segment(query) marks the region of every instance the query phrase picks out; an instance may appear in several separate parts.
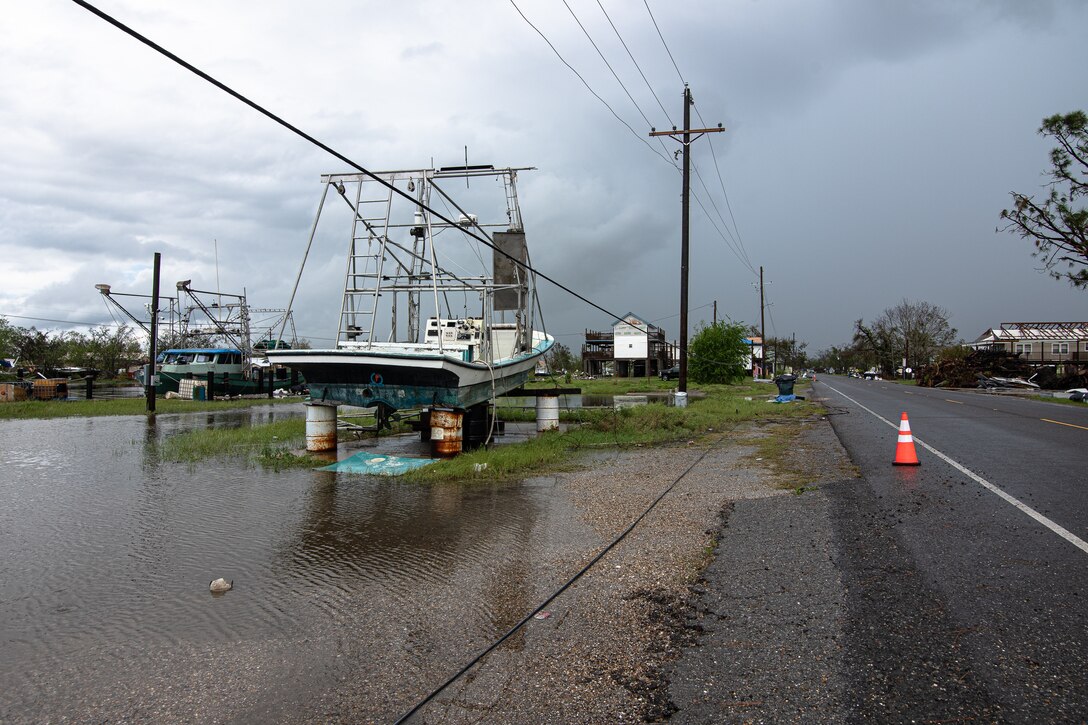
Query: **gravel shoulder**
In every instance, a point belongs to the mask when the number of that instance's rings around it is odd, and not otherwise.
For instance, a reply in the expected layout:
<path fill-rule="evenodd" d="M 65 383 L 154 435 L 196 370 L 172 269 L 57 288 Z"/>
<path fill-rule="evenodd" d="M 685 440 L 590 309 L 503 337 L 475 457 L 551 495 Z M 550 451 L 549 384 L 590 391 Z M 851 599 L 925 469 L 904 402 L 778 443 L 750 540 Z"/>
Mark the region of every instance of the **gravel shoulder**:
<path fill-rule="evenodd" d="M 782 461 L 758 460 L 755 444 L 777 424 L 751 425 L 707 443 L 603 453 L 592 468 L 560 475 L 555 492 L 568 498 L 597 541 L 589 550 L 582 541 L 541 553 L 544 566 L 569 578 L 634 520 L 690 466 L 689 470 L 627 537 L 546 608 L 547 618 L 532 621 L 421 710 L 417 722 L 467 723 L 732 722 L 834 721 L 842 686 L 835 677 L 841 650 L 842 585 L 831 559 L 825 487 L 849 480 L 853 469 L 825 418 L 790 424 L 793 441 Z"/>

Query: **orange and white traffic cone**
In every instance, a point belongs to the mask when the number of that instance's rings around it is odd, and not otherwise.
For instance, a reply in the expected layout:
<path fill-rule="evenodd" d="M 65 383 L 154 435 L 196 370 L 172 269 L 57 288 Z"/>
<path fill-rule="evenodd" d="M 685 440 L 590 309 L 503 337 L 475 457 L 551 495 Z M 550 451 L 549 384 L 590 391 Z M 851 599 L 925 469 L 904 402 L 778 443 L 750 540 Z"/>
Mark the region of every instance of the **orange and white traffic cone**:
<path fill-rule="evenodd" d="M 916 452 L 909 424 L 907 413 L 903 411 L 901 419 L 894 465 L 920 465 Z"/>

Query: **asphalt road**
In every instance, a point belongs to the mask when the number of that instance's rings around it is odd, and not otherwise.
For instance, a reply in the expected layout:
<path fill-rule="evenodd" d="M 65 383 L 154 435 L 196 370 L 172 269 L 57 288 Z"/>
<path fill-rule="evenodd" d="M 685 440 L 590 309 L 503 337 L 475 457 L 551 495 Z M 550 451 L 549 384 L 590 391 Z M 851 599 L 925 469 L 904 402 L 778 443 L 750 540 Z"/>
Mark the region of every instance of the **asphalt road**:
<path fill-rule="evenodd" d="M 1086 722 L 1088 714 L 1088 409 L 977 392 L 924 389 L 884 382 L 821 376 L 812 391 L 829 406 L 833 428 L 862 475 L 855 483 L 827 488 L 833 559 L 846 591 L 843 624 L 843 680 L 847 720 L 893 722 Z M 907 411 L 921 466 L 893 467 L 899 419 Z"/>

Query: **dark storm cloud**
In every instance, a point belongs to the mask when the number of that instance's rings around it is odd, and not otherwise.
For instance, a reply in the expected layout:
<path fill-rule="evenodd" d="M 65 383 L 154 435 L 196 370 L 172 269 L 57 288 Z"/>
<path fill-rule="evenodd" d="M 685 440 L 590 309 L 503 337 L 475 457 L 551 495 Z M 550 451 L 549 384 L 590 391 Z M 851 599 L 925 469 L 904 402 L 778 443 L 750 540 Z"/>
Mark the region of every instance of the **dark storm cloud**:
<path fill-rule="evenodd" d="M 691 149 L 710 194 L 731 228 L 710 153 L 715 152 L 747 257 L 766 268 L 774 334 L 795 332 L 814 348 L 848 340 L 854 318 L 872 316 L 906 296 L 948 306 L 962 331 L 997 323 L 1006 315 L 1060 318 L 1083 308 L 1083 300 L 1036 273 L 1025 244 L 992 231 L 1010 190 L 1037 187 L 1048 149 L 1034 134 L 1042 116 L 1083 106 L 1084 80 L 1052 70 L 1078 67 L 1085 8 L 1081 2 L 888 1 L 649 3 L 696 100 L 695 123 L 725 123 L 726 133 L 697 141 Z M 594 1 L 570 4 L 647 115 L 642 119 L 563 5 L 529 0 L 518 4 L 604 102 L 594 97 L 540 36 L 509 8 L 435 3 L 366 9 L 335 0 L 301 17 L 290 4 L 269 3 L 259 18 L 213 4 L 154 10 L 119 3 L 114 10 L 372 170 L 463 163 L 466 145 L 471 163 L 537 166 L 521 178 L 522 202 L 536 266 L 611 310 L 662 318 L 671 338 L 676 336 L 680 199 L 673 140 L 650 144 L 648 129 L 680 122 L 681 84 L 642 3 L 604 3 L 658 96 L 651 96 Z M 146 287 L 152 251 L 164 251 L 164 279 L 196 278 L 208 289 L 219 276 L 224 289 L 246 288 L 269 307 L 286 304 L 320 194 L 319 173 L 343 170 L 340 163 L 77 12 L 37 4 L 21 6 L 0 31 L 0 60 L 21 72 L 0 75 L 0 251 L 28 269 L 0 297 L 0 311 L 71 308 L 97 315 L 94 282 Z M 692 205 L 692 306 L 719 301 L 719 315 L 751 322 L 759 317 L 755 275 Z M 342 281 L 345 229 L 322 229 L 296 302 L 300 331 L 313 337 L 331 335 Z M 608 327 L 606 316 L 563 293 L 548 291 L 546 319 L 556 331 Z M 64 269 L 52 268 L 34 250 L 64 250 Z"/>

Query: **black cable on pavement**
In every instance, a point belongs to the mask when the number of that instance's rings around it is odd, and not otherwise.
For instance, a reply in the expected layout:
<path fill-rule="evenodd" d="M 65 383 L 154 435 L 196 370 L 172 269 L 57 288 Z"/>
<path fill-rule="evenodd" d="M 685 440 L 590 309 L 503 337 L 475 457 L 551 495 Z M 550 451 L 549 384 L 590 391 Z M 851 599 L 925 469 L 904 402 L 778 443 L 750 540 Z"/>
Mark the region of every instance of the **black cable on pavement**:
<path fill-rule="evenodd" d="M 456 673 L 422 699 L 403 715 L 395 721 L 394 725 L 399 725 L 406 722 L 422 708 L 449 686 L 465 674 L 481 660 L 519 630 L 530 620 L 586 573 L 602 558 L 626 537 L 656 506 L 712 449 L 708 448 L 684 470 L 669 486 L 664 489 L 634 521 L 592 559 L 579 571 L 502 636 L 478 654 Z"/>

